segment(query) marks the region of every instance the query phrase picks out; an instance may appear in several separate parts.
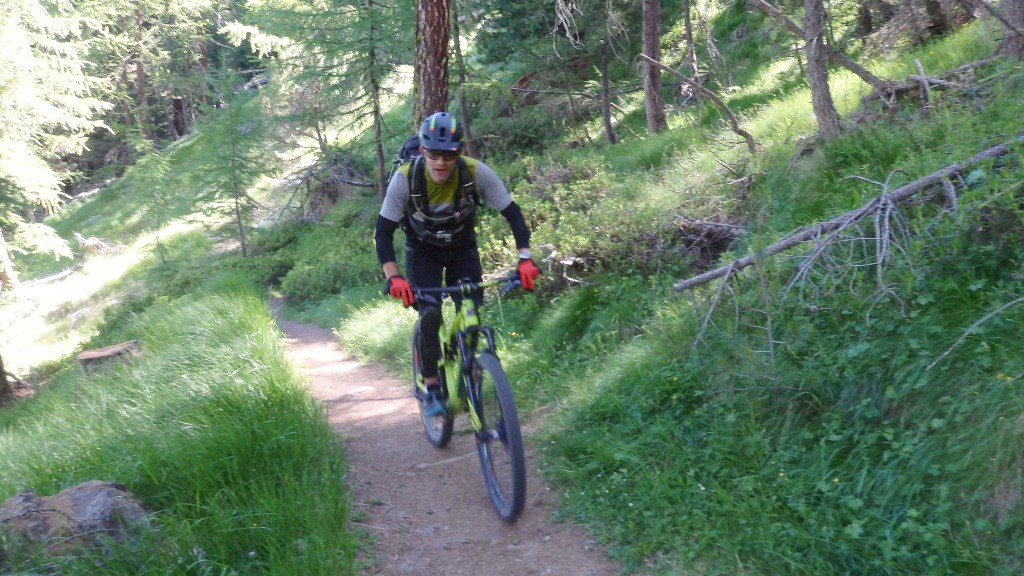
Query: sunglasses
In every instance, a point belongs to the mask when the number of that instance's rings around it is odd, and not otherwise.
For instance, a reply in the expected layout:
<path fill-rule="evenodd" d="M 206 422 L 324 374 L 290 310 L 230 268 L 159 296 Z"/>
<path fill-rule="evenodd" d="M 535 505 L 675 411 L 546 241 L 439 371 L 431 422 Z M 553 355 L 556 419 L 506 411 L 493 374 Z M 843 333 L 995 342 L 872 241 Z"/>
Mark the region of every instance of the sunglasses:
<path fill-rule="evenodd" d="M 432 151 L 425 148 L 421 149 L 422 153 L 427 159 L 435 161 L 440 160 L 451 161 L 456 159 L 460 155 L 460 151 Z"/>

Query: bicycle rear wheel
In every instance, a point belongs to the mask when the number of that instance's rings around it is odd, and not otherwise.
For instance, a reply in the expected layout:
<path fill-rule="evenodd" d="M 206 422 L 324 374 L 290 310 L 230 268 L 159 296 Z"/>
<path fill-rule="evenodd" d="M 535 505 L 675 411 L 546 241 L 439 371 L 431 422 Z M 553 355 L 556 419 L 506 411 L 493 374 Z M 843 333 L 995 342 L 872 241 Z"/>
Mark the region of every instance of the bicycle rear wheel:
<path fill-rule="evenodd" d="M 412 381 L 414 396 L 416 397 L 422 423 L 428 440 L 436 447 L 443 448 L 450 442 L 453 430 L 454 417 L 448 409 L 441 415 L 428 415 L 424 413 L 422 399 L 424 392 L 419 386 L 422 370 L 422 364 L 419 351 L 421 335 L 420 324 L 418 320 L 414 325 L 412 337 Z"/>
<path fill-rule="evenodd" d="M 526 471 L 523 441 L 511 387 L 498 358 L 490 352 L 483 352 L 475 360 L 472 378 L 477 404 L 477 412 L 481 419 L 482 429 L 476 432 L 477 449 L 485 482 L 492 504 L 500 517 L 507 522 L 513 522 L 522 511 L 525 502 L 526 484 Z"/>

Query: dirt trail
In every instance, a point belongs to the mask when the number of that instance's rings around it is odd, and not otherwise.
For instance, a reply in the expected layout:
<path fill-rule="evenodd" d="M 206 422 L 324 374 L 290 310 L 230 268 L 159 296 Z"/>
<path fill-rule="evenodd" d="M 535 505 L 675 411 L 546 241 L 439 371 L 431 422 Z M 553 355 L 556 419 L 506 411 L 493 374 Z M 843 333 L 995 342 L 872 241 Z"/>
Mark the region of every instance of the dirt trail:
<path fill-rule="evenodd" d="M 544 575 L 600 576 L 620 574 L 620 570 L 579 527 L 550 521 L 554 496 L 536 474 L 531 443 L 527 436 L 528 485 L 527 504 L 522 516 L 512 526 L 501 521 L 490 506 L 471 436 L 459 433 L 467 428 L 463 417 L 456 421 L 456 436 L 447 448 L 439 451 L 426 441 L 409 384 L 392 376 L 378 366 L 360 363 L 342 351 L 331 331 L 305 324 L 278 319 L 290 361 L 307 377 L 311 393 L 325 404 L 330 425 L 344 437 L 351 468 L 347 481 L 353 492 L 353 513 L 366 512 L 359 524 L 376 536 L 377 560 L 362 575 L 408 576 L 435 573 L 482 576 Z"/>

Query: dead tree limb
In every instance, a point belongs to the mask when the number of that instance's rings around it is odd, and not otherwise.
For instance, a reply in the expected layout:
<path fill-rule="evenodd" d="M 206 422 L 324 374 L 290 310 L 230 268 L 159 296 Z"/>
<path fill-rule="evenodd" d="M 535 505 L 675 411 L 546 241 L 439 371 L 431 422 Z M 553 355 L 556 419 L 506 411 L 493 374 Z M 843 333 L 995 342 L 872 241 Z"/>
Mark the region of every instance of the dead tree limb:
<path fill-rule="evenodd" d="M 928 365 L 925 370 L 929 370 L 949 354 L 969 335 L 980 325 L 989 319 L 1007 309 L 1013 306 L 1024 302 L 1024 297 L 1020 297 L 1003 305 L 974 322 L 947 350 Z"/>
<path fill-rule="evenodd" d="M 928 84 L 942 87 L 958 89 L 964 89 L 964 86 L 953 82 L 949 82 L 941 79 L 943 77 L 956 77 L 961 74 L 968 72 L 975 68 L 986 65 L 992 62 L 995 58 L 989 58 L 970 63 L 942 73 L 939 78 L 929 77 L 925 79 Z M 921 89 L 923 80 L 921 76 L 917 75 L 909 75 L 910 82 L 902 82 L 891 85 L 890 91 L 887 97 L 887 103 L 891 103 L 893 99 L 906 93 Z M 866 103 L 881 97 L 877 92 L 873 92 L 861 98 L 861 103 Z"/>
<path fill-rule="evenodd" d="M 697 82 L 687 77 L 681 73 L 651 58 L 645 54 L 640 54 L 642 59 L 664 71 L 671 73 L 681 78 L 685 83 L 693 88 L 701 94 L 706 96 L 714 102 L 727 117 L 732 127 L 733 132 L 744 138 L 751 153 L 756 153 L 758 148 L 756 142 L 751 134 L 740 127 L 736 117 L 722 99 L 714 92 L 702 86 Z"/>
<path fill-rule="evenodd" d="M 874 75 L 866 69 L 845 55 L 837 51 L 826 43 L 823 46 L 825 54 L 828 59 L 852 72 L 871 86 L 882 97 L 883 102 L 887 102 L 892 88 L 891 82 L 882 79 Z M 790 31 L 802 39 L 806 37 L 804 30 L 796 23 L 790 19 L 778 9 L 764 0 L 752 0 L 751 4 L 782 23 Z"/>
<path fill-rule="evenodd" d="M 930 111 L 932 106 L 931 92 L 930 87 L 930 82 L 926 75 L 920 60 L 915 58 L 913 61 L 919 73 L 919 80 L 921 88 L 921 96 L 923 103 L 923 107 L 926 111 Z"/>
<path fill-rule="evenodd" d="M 999 20 L 1009 31 L 1018 36 L 1024 36 L 1024 31 L 1018 28 L 999 13 L 997 9 L 984 0 L 974 0 L 974 3 L 981 6 L 987 12 L 992 16 Z"/>
<path fill-rule="evenodd" d="M 1016 147 L 1024 143 L 1024 134 L 1006 143 L 994 146 L 966 160 L 953 164 L 903 186 L 890 193 L 875 198 L 863 206 L 812 227 L 797 230 L 768 247 L 733 261 L 726 265 L 691 278 L 677 282 L 673 287 L 677 291 L 689 289 L 735 272 L 752 265 L 768 256 L 785 251 L 804 243 L 845 228 L 858 221 L 872 214 L 880 207 L 904 201 L 915 194 L 934 185 L 939 184 L 967 168 L 983 161 L 1000 157 L 1009 153 Z"/>

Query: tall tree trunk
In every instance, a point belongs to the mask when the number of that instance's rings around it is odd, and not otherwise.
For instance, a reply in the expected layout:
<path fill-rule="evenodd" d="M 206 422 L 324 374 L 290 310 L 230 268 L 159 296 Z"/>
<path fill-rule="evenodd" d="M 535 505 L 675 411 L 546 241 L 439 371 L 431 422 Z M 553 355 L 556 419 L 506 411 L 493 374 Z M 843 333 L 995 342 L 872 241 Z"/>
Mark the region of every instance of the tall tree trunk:
<path fill-rule="evenodd" d="M 458 72 L 459 116 L 462 123 L 464 136 L 464 153 L 474 158 L 477 154 L 471 131 L 471 118 L 469 117 L 468 102 L 465 92 L 468 81 L 468 74 L 461 50 L 460 30 L 456 5 L 453 3 L 451 7 L 451 21 L 455 60 L 456 67 Z"/>
<path fill-rule="evenodd" d="M 131 126 L 135 124 L 135 119 L 131 104 L 132 99 L 131 94 L 133 90 L 133 84 L 129 78 L 128 69 L 130 62 L 126 60 L 122 64 L 119 70 L 120 74 L 120 85 L 125 92 L 124 96 L 119 98 L 122 117 L 122 122 L 127 126 Z"/>
<path fill-rule="evenodd" d="M 845 55 L 834 50 L 826 44 L 821 44 L 822 48 L 825 52 L 826 57 L 855 74 L 874 88 L 877 93 L 885 98 L 892 92 L 893 87 L 891 83 L 874 75 Z M 802 39 L 807 39 L 806 31 L 765 0 L 751 0 L 751 4 L 780 21 L 792 32 Z"/>
<path fill-rule="evenodd" d="M 2 229 L 0 232 L 0 290 L 12 288 L 17 288 L 20 284 L 19 275 L 15 269 L 8 249 L 8 245 L 3 235 Z"/>
<path fill-rule="evenodd" d="M 641 58 L 648 60 L 650 64 L 657 66 L 667 72 L 675 74 L 681 78 L 683 82 L 688 83 L 693 89 L 707 97 L 721 110 L 728 120 L 732 128 L 733 132 L 743 137 L 747 143 L 748 149 L 752 154 L 758 152 L 758 146 L 752 135 L 747 131 L 739 126 L 738 120 L 732 111 L 720 97 L 712 91 L 697 83 L 691 80 L 679 72 L 670 68 L 659 62 L 650 59 L 645 55 L 641 54 Z"/>
<path fill-rule="evenodd" d="M 0 355 L 0 406 L 1 406 L 9 402 L 13 397 L 13 391 L 7 376 L 2 359 L 2 355 Z"/>
<path fill-rule="evenodd" d="M 243 210 L 241 198 L 235 198 L 235 212 L 236 224 L 239 234 L 240 248 L 242 257 L 247 257 L 247 236 L 245 231 Z"/>
<path fill-rule="evenodd" d="M 823 0 L 804 0 L 805 12 L 804 23 L 807 57 L 807 73 L 811 92 L 813 109 L 818 122 L 820 132 L 825 139 L 831 139 L 841 132 L 839 116 L 834 106 L 828 83 L 827 61 L 823 34 L 825 13 Z"/>
<path fill-rule="evenodd" d="M 137 40 L 136 52 L 134 57 L 135 75 L 134 87 L 135 91 L 136 113 L 140 130 L 148 139 L 152 139 L 152 132 L 149 125 L 148 111 L 147 76 L 142 54 L 143 44 L 143 30 L 146 23 L 142 13 L 136 9 L 135 14 L 135 21 L 137 29 L 136 42 Z"/>
<path fill-rule="evenodd" d="M 684 69 L 689 71 L 690 78 L 699 84 L 701 84 L 699 74 L 691 14 L 692 8 L 690 0 L 682 0 L 682 11 L 684 27 L 683 33 L 684 45 Z M 685 89 L 690 90 L 685 83 L 681 85 L 681 90 Z M 698 93 L 694 92 L 694 97 L 699 97 Z"/>
<path fill-rule="evenodd" d="M 418 116 L 414 117 L 414 124 L 418 129 L 418 123 L 424 118 L 435 112 L 448 110 L 449 61 L 448 56 L 449 34 L 449 0 L 417 0 L 417 60 L 419 87 L 415 109 Z"/>
<path fill-rule="evenodd" d="M 1000 48 L 1005 54 L 1019 58 L 1024 59 L 1024 0 L 1001 0 L 999 4 L 999 14 L 1004 25 L 1004 33 Z"/>
<path fill-rule="evenodd" d="M 367 65 L 370 88 L 370 101 L 373 119 L 374 142 L 378 184 L 378 193 L 381 200 L 385 196 L 388 183 L 383 149 L 381 91 L 381 82 L 378 76 L 378 61 L 376 47 L 379 41 L 377 28 L 372 25 L 369 31 Z M 374 9 L 373 0 L 364 0 L 363 9 L 368 17 Z"/>
<path fill-rule="evenodd" d="M 171 133 L 174 139 L 178 139 L 185 135 L 187 131 L 186 108 L 185 98 L 179 97 L 172 98 L 171 107 L 172 112 L 169 124 L 171 129 Z"/>
<path fill-rule="evenodd" d="M 233 208 L 235 223 L 240 243 L 240 248 L 242 257 L 247 257 L 247 245 L 245 229 L 245 211 L 243 205 L 243 196 L 245 192 L 242 184 L 239 180 L 240 165 L 232 167 L 231 184 L 233 195 Z M 233 139 L 231 145 L 233 163 L 238 160 L 240 156 L 240 152 L 236 143 Z"/>
<path fill-rule="evenodd" d="M 947 16 L 940 1 L 938 0 L 924 0 L 924 7 L 928 23 L 929 34 L 935 36 L 946 34 L 950 28 Z"/>
<path fill-rule="evenodd" d="M 914 43 L 918 44 L 922 43 L 925 37 L 925 27 L 922 23 L 917 7 L 914 0 L 901 0 L 898 9 L 901 13 L 906 14 L 907 20 L 913 33 Z"/>
<path fill-rule="evenodd" d="M 648 132 L 654 134 L 663 131 L 667 126 L 666 122 L 664 101 L 661 92 L 662 87 L 661 72 L 659 68 L 643 61 L 643 83 L 645 94 L 645 104 Z M 643 0 L 642 16 L 643 24 L 642 41 L 644 54 L 656 61 L 660 61 L 660 0 Z"/>
<path fill-rule="evenodd" d="M 858 9 L 858 14 L 856 30 L 857 37 L 863 40 L 874 31 L 873 19 L 869 2 L 860 2 Z"/>
<path fill-rule="evenodd" d="M 962 11 L 961 19 L 961 23 L 964 23 L 972 21 L 977 18 L 976 6 L 972 0 L 953 0 L 953 3 L 959 6 Z"/>
<path fill-rule="evenodd" d="M 601 106 L 602 118 L 605 130 L 606 138 L 609 144 L 615 144 L 617 140 L 612 126 L 610 92 L 609 69 L 611 50 L 611 40 L 607 37 L 602 40 L 601 47 L 601 61 L 600 65 L 601 81 Z"/>

